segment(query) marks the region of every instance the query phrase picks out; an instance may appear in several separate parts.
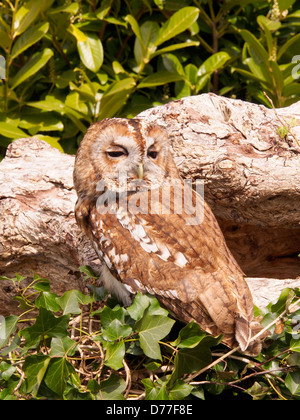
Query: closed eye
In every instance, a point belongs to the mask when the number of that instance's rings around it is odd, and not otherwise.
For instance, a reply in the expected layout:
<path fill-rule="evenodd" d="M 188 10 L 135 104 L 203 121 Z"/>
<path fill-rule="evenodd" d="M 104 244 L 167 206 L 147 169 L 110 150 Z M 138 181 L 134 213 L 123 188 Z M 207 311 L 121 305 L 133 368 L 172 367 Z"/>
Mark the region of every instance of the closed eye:
<path fill-rule="evenodd" d="M 158 154 L 159 153 L 155 150 L 151 149 L 149 149 L 147 153 L 148 157 L 150 157 L 152 159 L 156 159 Z"/>
<path fill-rule="evenodd" d="M 127 150 L 122 147 L 118 146 L 114 147 L 113 147 L 107 150 L 106 151 L 107 156 L 113 159 L 119 158 L 125 156 L 129 155 L 128 154 Z"/>

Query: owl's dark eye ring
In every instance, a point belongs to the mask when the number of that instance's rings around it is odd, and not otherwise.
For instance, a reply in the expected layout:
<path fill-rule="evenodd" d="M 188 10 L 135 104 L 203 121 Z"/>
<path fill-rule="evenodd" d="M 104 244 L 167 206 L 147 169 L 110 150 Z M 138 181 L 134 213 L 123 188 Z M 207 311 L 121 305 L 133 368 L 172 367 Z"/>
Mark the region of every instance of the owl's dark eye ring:
<path fill-rule="evenodd" d="M 156 159 L 158 154 L 158 152 L 154 150 L 148 150 L 148 154 L 147 152 L 148 157 L 153 158 L 151 159 Z"/>

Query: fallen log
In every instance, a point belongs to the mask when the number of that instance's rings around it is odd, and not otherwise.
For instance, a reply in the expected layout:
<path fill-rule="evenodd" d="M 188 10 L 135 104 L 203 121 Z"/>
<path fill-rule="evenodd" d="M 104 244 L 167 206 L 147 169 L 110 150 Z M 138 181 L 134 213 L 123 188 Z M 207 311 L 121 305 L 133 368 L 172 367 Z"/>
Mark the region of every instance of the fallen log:
<path fill-rule="evenodd" d="M 182 176 L 194 180 L 205 179 L 205 198 L 211 206 L 219 222 L 229 247 L 246 274 L 256 305 L 262 307 L 278 296 L 284 287 L 300 287 L 300 204 L 300 149 L 297 141 L 300 137 L 300 102 L 284 109 L 270 110 L 262 106 L 208 94 L 187 98 L 145 111 L 138 116 L 159 123 L 169 133 L 176 162 Z M 37 138 L 18 139 L 8 147 L 6 155 L 0 164 L 0 276 L 14 277 L 16 273 L 32 278 L 32 272 L 51 280 L 51 290 L 58 294 L 74 288 L 85 290 L 79 270 L 79 265 L 91 265 L 95 270 L 99 270 L 99 261 L 87 239 L 77 227 L 74 216 L 75 193 L 72 179 L 74 156 L 64 154 Z M 15 291 L 8 280 L 0 280 L 0 314 L 5 315 L 18 312 L 17 301 L 13 300 Z M 284 140 L 276 133 L 281 123 L 278 118 L 287 122 L 293 119 L 296 123 Z"/>

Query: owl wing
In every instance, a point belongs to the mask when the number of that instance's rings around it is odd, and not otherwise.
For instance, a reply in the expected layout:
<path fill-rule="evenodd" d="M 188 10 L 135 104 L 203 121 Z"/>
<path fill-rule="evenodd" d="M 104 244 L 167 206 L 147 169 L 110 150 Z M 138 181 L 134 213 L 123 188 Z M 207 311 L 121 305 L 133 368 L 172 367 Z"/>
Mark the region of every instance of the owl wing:
<path fill-rule="evenodd" d="M 253 322 L 253 306 L 252 297 L 244 278 L 243 274 L 227 247 L 223 235 L 213 214 L 202 198 L 193 191 L 191 204 L 184 207 L 180 213 L 174 211 L 176 204 L 175 199 L 171 199 L 168 205 L 157 201 L 151 207 L 150 191 L 143 191 L 127 197 L 127 208 L 119 203 L 117 208 L 103 209 L 94 207 L 90 213 L 90 236 L 97 252 L 103 258 L 112 274 L 132 293 L 139 291 L 152 293 L 177 319 L 187 322 L 194 320 L 205 330 L 215 335 L 224 333 L 224 342 L 230 346 L 238 344 L 243 351 L 248 348 Z M 199 217 L 199 223 L 190 224 L 192 211 Z M 130 204 L 137 212 L 128 211 Z M 137 205 L 133 206 L 131 200 Z"/>

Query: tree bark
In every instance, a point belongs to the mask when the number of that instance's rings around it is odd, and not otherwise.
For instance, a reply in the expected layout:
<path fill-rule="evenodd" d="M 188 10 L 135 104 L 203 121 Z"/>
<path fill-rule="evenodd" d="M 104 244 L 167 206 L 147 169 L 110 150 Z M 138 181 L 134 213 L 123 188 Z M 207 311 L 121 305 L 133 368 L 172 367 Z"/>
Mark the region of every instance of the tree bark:
<path fill-rule="evenodd" d="M 263 106 L 210 94 L 203 94 L 182 99 L 142 112 L 138 117 L 160 124 L 169 134 L 176 163 L 182 176 L 194 180 L 203 179 L 205 184 L 204 196 L 218 220 L 230 248 L 238 262 L 249 277 L 293 278 L 300 275 L 300 205 L 300 101 L 289 107 L 275 110 Z M 284 126 L 290 130 L 284 139 L 277 133 L 277 129 Z"/>
<path fill-rule="evenodd" d="M 209 94 L 187 98 L 145 111 L 138 116 L 159 124 L 165 128 L 170 137 L 175 160 L 182 176 L 193 180 L 204 179 L 205 187 L 205 198 L 216 215 L 229 247 L 246 274 L 256 305 L 262 307 L 278 296 L 284 287 L 300 287 L 300 240 L 300 148 L 298 143 L 300 138 L 300 102 L 284 109 L 270 110 L 262 106 Z M 100 269 L 100 263 L 89 242 L 77 226 L 74 216 L 74 206 L 76 199 L 72 177 L 74 156 L 63 154 L 37 138 L 15 140 L 8 148 L 6 156 L 0 164 L 0 276 L 14 277 L 16 273 L 32 278 L 32 272 L 51 280 L 51 290 L 58 294 L 74 288 L 85 290 L 79 270 L 79 265 L 91 265 L 96 271 Z M 17 301 L 13 300 L 15 292 L 9 281 L 0 280 L 0 315 L 18 312 Z M 284 123 L 293 125 L 286 138 L 281 139 L 275 130 Z"/>

